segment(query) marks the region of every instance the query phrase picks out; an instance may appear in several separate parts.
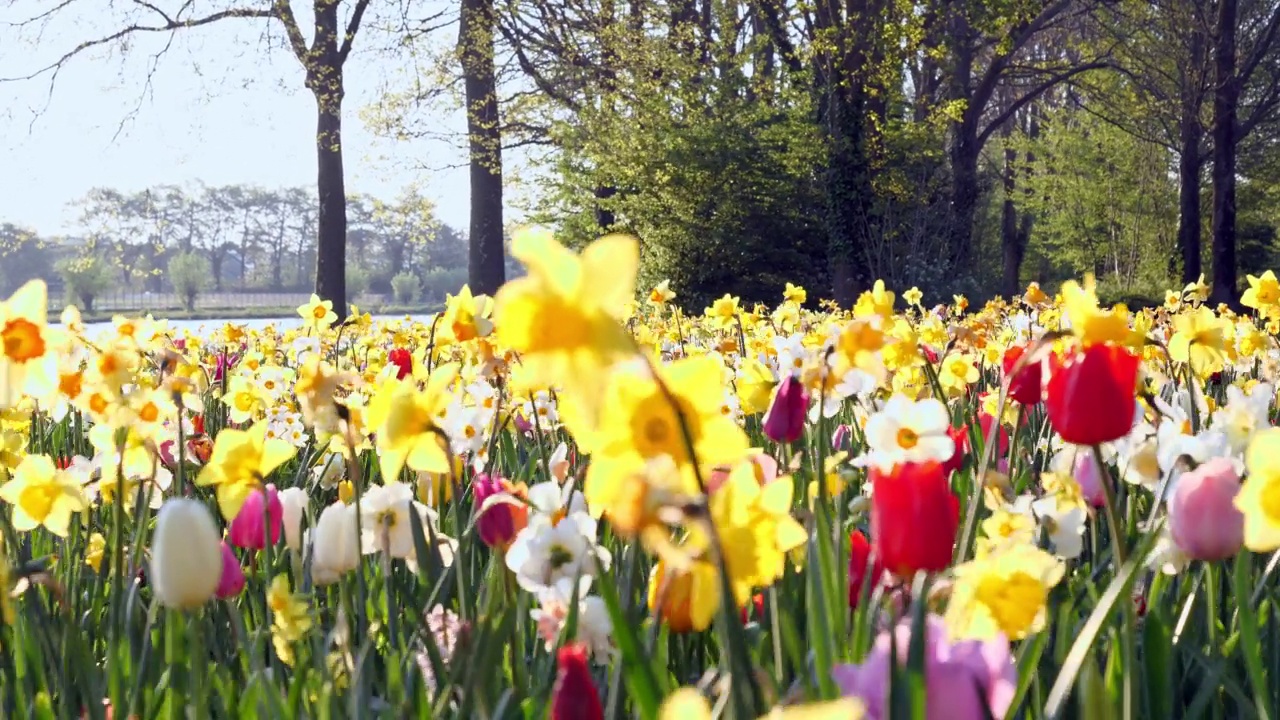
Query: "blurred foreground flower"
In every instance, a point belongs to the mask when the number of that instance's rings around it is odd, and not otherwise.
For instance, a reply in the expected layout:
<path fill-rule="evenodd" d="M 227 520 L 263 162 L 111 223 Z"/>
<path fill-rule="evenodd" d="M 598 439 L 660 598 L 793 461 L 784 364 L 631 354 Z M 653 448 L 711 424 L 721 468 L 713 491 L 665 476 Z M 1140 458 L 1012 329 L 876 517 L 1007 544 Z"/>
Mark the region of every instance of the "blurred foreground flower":
<path fill-rule="evenodd" d="M 1226 458 L 1214 458 L 1197 468 L 1180 476 L 1168 505 L 1170 534 L 1174 542 L 1183 553 L 1194 559 L 1209 561 L 1223 560 L 1234 556 L 1243 545 L 1245 517 L 1233 503 L 1242 486 L 1233 462 Z"/>
<path fill-rule="evenodd" d="M 158 601 L 165 606 L 180 609 L 192 609 L 200 606 L 214 597 L 222 577 L 224 560 L 221 543 L 213 518 L 202 502 L 187 498 L 172 498 L 165 502 L 158 513 L 152 542 L 150 570 L 148 581 Z"/>
<path fill-rule="evenodd" d="M 1007 639 L 999 637 L 984 641 L 973 640 L 949 641 L 944 621 L 934 614 L 925 618 L 924 663 L 926 715 L 927 720 L 982 720 L 989 717 L 999 720 L 1005 717 L 1016 691 L 1017 674 Z M 831 673 L 844 694 L 861 699 L 866 705 L 866 716 L 872 720 L 883 720 L 890 717 L 888 693 L 893 642 L 886 631 L 879 636 L 867 657 L 861 664 L 837 666 Z M 904 665 L 912 634 L 911 622 L 906 618 L 893 629 L 899 660 Z"/>
<path fill-rule="evenodd" d="M 550 716 L 551 720 L 603 720 L 603 707 L 596 687 L 587 664 L 587 648 L 584 644 L 576 643 L 562 647 L 557 653 L 557 674 L 551 700 Z"/>

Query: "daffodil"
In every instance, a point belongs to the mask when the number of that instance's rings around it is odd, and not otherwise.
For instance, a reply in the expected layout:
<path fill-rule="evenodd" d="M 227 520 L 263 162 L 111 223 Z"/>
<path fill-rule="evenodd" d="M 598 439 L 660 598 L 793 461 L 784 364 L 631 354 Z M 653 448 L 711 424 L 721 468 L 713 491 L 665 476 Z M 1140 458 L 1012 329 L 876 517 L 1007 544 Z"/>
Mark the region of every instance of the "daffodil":
<path fill-rule="evenodd" d="M 228 407 L 228 418 L 231 422 L 239 424 L 248 423 L 261 418 L 267 409 L 269 399 L 264 393 L 262 388 L 244 375 L 237 374 L 231 378 L 228 384 L 226 393 L 222 397 L 222 402 Z"/>
<path fill-rule="evenodd" d="M 302 319 L 305 327 L 314 331 L 322 332 L 334 324 L 338 318 L 333 309 L 333 302 L 329 300 L 321 300 L 317 295 L 313 293 L 308 303 L 298 307 L 297 312 Z"/>
<path fill-rule="evenodd" d="M 860 720 L 866 716 L 862 702 L 854 698 L 843 698 L 835 700 L 779 706 L 762 716 L 759 720 Z M 659 711 L 659 720 L 713 720 L 712 706 L 696 688 L 686 687 L 676 691 L 665 699 Z"/>
<path fill-rule="evenodd" d="M 955 582 L 945 618 L 952 637 L 966 639 L 992 639 L 1002 634 L 1012 640 L 1018 640 L 1040 631 L 1045 626 L 1049 592 L 1062 578 L 1065 571 L 1063 563 L 1054 556 L 1029 543 L 1013 542 L 985 556 L 955 568 Z"/>
<path fill-rule="evenodd" d="M 1110 310 L 1103 311 L 1099 307 L 1095 290 L 1096 284 L 1092 275 L 1087 275 L 1082 286 L 1070 280 L 1062 286 L 1063 305 L 1073 333 L 1083 344 L 1110 343 L 1133 345 L 1139 345 L 1142 338 L 1136 338 L 1129 325 L 1129 314 L 1125 306 L 1117 306 Z"/>
<path fill-rule="evenodd" d="M 493 324 L 488 318 L 493 306 L 492 299 L 484 295 L 473 296 L 469 286 L 464 284 L 456 296 L 449 296 L 446 301 L 446 308 L 443 320 L 444 325 L 452 334 L 452 338 L 457 342 L 465 342 L 489 335 L 493 329 Z"/>
<path fill-rule="evenodd" d="M 684 490 L 691 495 L 699 491 L 695 477 L 700 474 L 704 477 L 716 466 L 733 463 L 742 458 L 748 448 L 747 436 L 734 421 L 722 413 L 721 365 L 713 358 L 707 356 L 681 360 L 657 369 L 657 378 L 643 362 L 615 370 L 605 391 L 604 405 L 609 411 L 602 416 L 598 432 L 588 440 L 593 454 L 583 489 L 589 505 L 596 514 L 607 509 L 619 491 L 619 485 L 654 458 L 668 456 L 673 459 L 684 480 Z"/>
<path fill-rule="evenodd" d="M 676 293 L 670 289 L 670 280 L 664 280 L 659 283 L 651 290 L 647 299 L 650 304 L 656 307 L 660 307 L 668 303 L 676 297 Z"/>
<path fill-rule="evenodd" d="M 1273 309 L 1280 306 L 1280 281 L 1272 270 L 1267 270 L 1261 277 L 1246 275 L 1249 286 L 1244 292 L 1241 299 L 1241 304 L 1247 307 L 1255 309 L 1264 314 L 1268 314 Z"/>
<path fill-rule="evenodd" d="M 1171 359 L 1178 362 L 1188 363 L 1197 375 L 1204 377 L 1224 369 L 1224 324 L 1211 309 L 1201 306 L 1173 317 L 1174 334 L 1169 343 L 1168 350 Z"/>
<path fill-rule="evenodd" d="M 546 385 L 559 387 L 576 396 L 582 408 L 583 430 L 589 432 L 600 414 L 599 402 L 610 366 L 633 352 L 633 343 L 619 319 L 625 302 L 634 296 L 639 246 L 634 238 L 618 235 L 605 236 L 588 246 L 580 256 L 570 252 L 545 233 L 523 232 L 513 238 L 511 252 L 530 270 L 528 276 L 509 281 L 496 293 L 494 313 L 498 343 L 517 352 L 529 375 Z"/>
<path fill-rule="evenodd" d="M 87 504 L 80 483 L 56 467 L 52 459 L 45 455 L 27 455 L 17 467 L 11 479 L 0 487 L 0 498 L 13 507 L 12 524 L 16 531 L 25 532 L 41 526 L 57 536 L 66 536 L 72 516 L 86 508 Z"/>
<path fill-rule="evenodd" d="M 216 437 L 210 460 L 201 470 L 195 483 L 201 486 L 214 486 L 222 515 L 228 522 L 234 519 L 250 493 L 263 485 L 267 477 L 296 454 L 296 447 L 284 440 L 267 438 L 267 422 L 259 421 L 247 430 L 223 429 Z"/>
<path fill-rule="evenodd" d="M 421 391 L 414 385 L 392 379 L 387 381 L 371 403 L 369 419 L 375 429 L 383 481 L 391 482 L 397 479 L 402 469 L 406 466 L 415 471 L 440 474 L 449 472 L 450 466 L 447 438 L 441 426 L 442 414 L 453 399 L 448 389 L 457 377 L 458 367 L 455 363 L 436 368 L 432 373 L 425 388 Z"/>
<path fill-rule="evenodd" d="M 295 660 L 293 648 L 296 643 L 304 638 L 313 625 L 306 597 L 292 592 L 287 574 L 280 574 L 273 579 L 267 593 L 267 606 L 271 612 L 271 627 L 273 646 L 279 659 L 286 664 L 292 666 Z"/>
<path fill-rule="evenodd" d="M 0 303 L 0 409 L 12 407 L 25 396 L 43 400 L 53 395 L 57 385 L 56 331 L 47 326 L 47 292 L 45 282 L 34 280 L 23 285 L 6 301 Z"/>
<path fill-rule="evenodd" d="M 784 290 L 783 297 L 785 303 L 789 303 L 797 305 L 802 305 L 806 302 L 807 296 L 806 290 L 802 287 L 788 282 Z"/>
<path fill-rule="evenodd" d="M 883 280 L 877 279 L 871 290 L 863 292 L 856 302 L 854 309 L 854 316 L 858 318 L 865 318 L 876 316 L 886 319 L 893 317 L 893 309 L 896 296 L 892 291 L 887 290 Z"/>
<path fill-rule="evenodd" d="M 1244 545 L 1254 552 L 1269 552 L 1280 548 L 1280 428 L 1272 428 L 1255 433 L 1246 451 L 1246 465 L 1249 472 L 1234 501 L 1235 506 L 1244 514 Z"/>

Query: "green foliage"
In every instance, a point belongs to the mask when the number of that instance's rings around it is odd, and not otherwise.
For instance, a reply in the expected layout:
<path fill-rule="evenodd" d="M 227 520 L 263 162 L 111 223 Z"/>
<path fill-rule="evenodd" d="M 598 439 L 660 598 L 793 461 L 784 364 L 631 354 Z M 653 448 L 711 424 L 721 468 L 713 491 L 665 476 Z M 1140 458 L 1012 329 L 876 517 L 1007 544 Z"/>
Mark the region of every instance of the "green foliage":
<path fill-rule="evenodd" d="M 421 292 L 421 281 L 415 274 L 408 272 L 402 272 L 393 276 L 390 282 L 395 300 L 398 304 L 407 305 L 416 302 Z"/>
<path fill-rule="evenodd" d="M 421 284 L 423 299 L 428 302 L 442 302 L 448 294 L 456 293 L 462 285 L 466 284 L 468 280 L 468 271 L 464 268 L 449 268 L 433 267 L 424 274 Z"/>
<path fill-rule="evenodd" d="M 345 281 L 348 298 L 352 299 L 356 298 L 365 293 L 369 290 L 372 279 L 372 275 L 365 267 L 353 262 L 349 262 L 345 269 Z"/>
<path fill-rule="evenodd" d="M 78 303 L 85 312 L 93 311 L 94 300 L 115 285 L 115 275 L 109 265 L 98 256 L 90 254 L 66 259 L 59 262 L 57 269 L 63 280 L 69 299 Z"/>
<path fill-rule="evenodd" d="M 1034 215 L 1035 229 L 1025 268 L 1033 274 L 1029 279 L 1054 280 L 1094 272 L 1105 294 L 1114 297 L 1132 293 L 1150 294 L 1175 283 L 1177 249 L 1176 242 L 1178 219 L 1176 179 L 1169 172 L 1174 160 L 1164 147 L 1140 140 L 1085 112 L 1063 109 L 1046 116 L 1040 140 L 1023 144 L 1036 157 L 1026 182 L 1027 192 L 1014 196 L 1022 209 Z M 1043 261 L 1052 278 L 1035 277 Z"/>
<path fill-rule="evenodd" d="M 168 268 L 169 280 L 177 294 L 182 298 L 184 306 L 189 311 L 194 310 L 197 296 L 212 285 L 212 281 L 209 259 L 198 253 L 189 252 L 176 255 L 169 261 Z"/>

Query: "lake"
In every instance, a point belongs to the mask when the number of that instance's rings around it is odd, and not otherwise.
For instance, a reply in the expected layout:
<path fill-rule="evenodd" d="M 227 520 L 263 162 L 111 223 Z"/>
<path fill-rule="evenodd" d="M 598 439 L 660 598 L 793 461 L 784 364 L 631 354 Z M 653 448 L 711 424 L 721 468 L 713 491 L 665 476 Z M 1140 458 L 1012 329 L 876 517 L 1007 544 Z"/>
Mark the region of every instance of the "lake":
<path fill-rule="evenodd" d="M 232 319 L 170 320 L 167 326 L 178 331 L 187 330 L 194 334 L 205 335 L 210 334 L 229 322 L 249 329 L 260 330 L 271 324 L 281 331 L 301 326 L 302 320 L 297 314 L 290 317 Z M 111 329 L 114 325 L 109 321 L 85 323 L 87 337 L 91 338 Z M 404 319 L 406 315 L 373 315 L 375 321 L 395 320 Z M 413 320 L 421 322 L 429 322 L 432 316 L 428 314 L 417 314 L 406 316 Z M 156 320 L 163 320 L 161 316 Z"/>

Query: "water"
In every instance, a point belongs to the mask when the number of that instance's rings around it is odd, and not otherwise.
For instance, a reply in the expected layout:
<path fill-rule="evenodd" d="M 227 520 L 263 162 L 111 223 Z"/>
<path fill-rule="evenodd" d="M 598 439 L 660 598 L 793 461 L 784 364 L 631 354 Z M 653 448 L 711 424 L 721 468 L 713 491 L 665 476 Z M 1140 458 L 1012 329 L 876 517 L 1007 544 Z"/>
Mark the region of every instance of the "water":
<path fill-rule="evenodd" d="M 180 334 L 184 330 L 196 335 L 208 335 L 220 329 L 224 324 L 231 323 L 253 330 L 260 330 L 272 324 L 277 330 L 283 331 L 301 326 L 302 320 L 296 315 L 271 318 L 175 320 L 168 321 L 168 327 Z M 86 323 L 86 335 L 92 338 L 113 328 L 113 323 L 109 321 Z M 374 321 L 397 320 L 405 319 L 406 315 L 373 315 Z M 407 316 L 416 322 L 431 322 L 432 315 L 416 314 Z M 156 319 L 163 320 L 163 316 Z"/>

